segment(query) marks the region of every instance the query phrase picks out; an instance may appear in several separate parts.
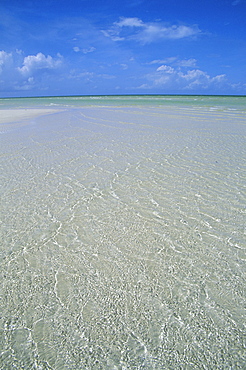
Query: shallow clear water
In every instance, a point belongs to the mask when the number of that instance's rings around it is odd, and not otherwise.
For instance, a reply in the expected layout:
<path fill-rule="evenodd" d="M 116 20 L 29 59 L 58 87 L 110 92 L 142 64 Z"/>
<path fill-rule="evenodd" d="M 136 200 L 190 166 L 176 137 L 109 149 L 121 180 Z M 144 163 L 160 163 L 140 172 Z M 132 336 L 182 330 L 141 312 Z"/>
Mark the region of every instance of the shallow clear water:
<path fill-rule="evenodd" d="M 0 136 L 1 184 L 1 276 L 2 288 L 0 330 L 1 350 L 0 369 L 233 369 L 243 369 L 245 362 L 245 224 L 246 166 L 245 145 L 246 123 L 243 97 L 182 97 L 175 97 L 167 103 L 156 102 L 157 97 L 135 97 L 131 105 L 131 97 L 102 97 L 103 103 L 74 102 L 74 98 L 7 99 L 0 100 L 1 107 L 46 107 L 53 103 L 60 109 L 57 113 L 10 124 Z"/>

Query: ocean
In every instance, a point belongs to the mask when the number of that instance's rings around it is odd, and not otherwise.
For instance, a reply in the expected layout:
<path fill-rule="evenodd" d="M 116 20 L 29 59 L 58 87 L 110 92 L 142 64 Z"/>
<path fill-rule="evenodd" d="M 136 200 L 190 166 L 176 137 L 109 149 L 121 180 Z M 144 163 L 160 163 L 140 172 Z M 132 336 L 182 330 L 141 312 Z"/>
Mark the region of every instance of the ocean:
<path fill-rule="evenodd" d="M 102 96 L 19 98 L 0 99 L 1 220 L 0 225 L 1 286 L 0 321 L 0 369 L 52 369 L 57 370 L 100 369 L 121 370 L 134 369 L 245 369 L 245 277 L 246 168 L 246 96 L 159 96 Z"/>

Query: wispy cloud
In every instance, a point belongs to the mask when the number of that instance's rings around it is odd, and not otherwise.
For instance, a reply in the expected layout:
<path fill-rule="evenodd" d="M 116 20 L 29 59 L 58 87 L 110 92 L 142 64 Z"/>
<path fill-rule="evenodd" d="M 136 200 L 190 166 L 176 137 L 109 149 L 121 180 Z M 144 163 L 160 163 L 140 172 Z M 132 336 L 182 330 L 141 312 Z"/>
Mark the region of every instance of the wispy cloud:
<path fill-rule="evenodd" d="M 176 65 L 180 66 L 181 67 L 196 67 L 197 60 L 193 58 L 189 58 L 191 59 L 186 59 L 178 61 L 177 61 Z"/>
<path fill-rule="evenodd" d="M 161 25 L 155 24 L 151 24 L 147 26 L 141 31 L 133 37 L 136 41 L 140 41 L 143 44 L 161 40 L 164 39 L 180 39 L 196 35 L 200 32 L 198 28 L 197 27 L 179 26 L 174 25 L 169 27 L 162 27 Z"/>
<path fill-rule="evenodd" d="M 1 51 L 0 52 L 0 90 L 4 90 L 8 91 L 10 89 L 14 86 L 15 82 L 19 78 L 19 74 L 15 68 L 16 64 L 17 59 L 18 61 L 19 56 L 17 52 L 15 53 L 13 52 L 9 53 L 3 50 Z"/>
<path fill-rule="evenodd" d="M 152 64 L 170 64 L 174 62 L 179 58 L 175 57 L 168 57 L 170 58 L 161 59 L 157 59 L 150 62 L 149 61 L 150 66 Z"/>
<path fill-rule="evenodd" d="M 4 51 L 0 51 L 0 74 L 2 73 L 5 68 L 7 68 L 11 63 L 12 65 L 12 53 L 8 53 Z"/>
<path fill-rule="evenodd" d="M 122 41 L 126 39 L 123 37 L 118 36 L 119 34 L 119 32 L 114 29 L 111 29 L 107 30 L 101 30 L 102 34 L 106 37 L 108 37 L 113 41 Z"/>
<path fill-rule="evenodd" d="M 92 46 L 92 47 L 87 48 L 83 48 L 82 51 L 84 54 L 87 54 L 95 51 L 96 49 L 96 48 Z"/>
<path fill-rule="evenodd" d="M 90 47 L 81 49 L 80 47 L 76 46 L 72 48 L 74 49 L 73 50 L 76 52 L 82 52 L 83 54 L 87 54 L 92 52 L 96 50 L 96 48 L 94 47 Z"/>
<path fill-rule="evenodd" d="M 145 44 L 154 42 L 166 39 L 173 40 L 181 39 L 193 36 L 196 36 L 201 33 L 200 29 L 195 25 L 191 26 L 181 25 L 164 25 L 160 22 L 150 22 L 144 23 L 141 19 L 137 18 L 126 18 L 122 17 L 119 21 L 115 22 L 110 29 L 102 31 L 105 36 L 110 37 L 113 41 L 134 40 L 140 43 Z"/>
<path fill-rule="evenodd" d="M 169 57 L 169 58 L 153 60 L 147 64 L 153 65 L 151 64 L 169 64 L 181 67 L 196 67 L 197 60 L 193 58 L 180 60 L 178 57 Z"/>
<path fill-rule="evenodd" d="M 128 69 L 128 65 L 124 63 L 123 63 L 119 65 L 121 66 L 120 67 L 124 70 Z"/>

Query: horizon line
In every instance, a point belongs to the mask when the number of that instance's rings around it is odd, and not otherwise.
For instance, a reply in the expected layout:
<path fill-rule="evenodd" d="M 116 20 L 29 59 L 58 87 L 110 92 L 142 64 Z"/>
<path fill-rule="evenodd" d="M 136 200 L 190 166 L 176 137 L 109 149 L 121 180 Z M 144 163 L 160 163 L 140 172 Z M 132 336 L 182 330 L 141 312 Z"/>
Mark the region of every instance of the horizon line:
<path fill-rule="evenodd" d="M 47 95 L 27 96 L 22 96 L 16 97 L 12 96 L 8 97 L 0 97 L 0 99 L 20 99 L 51 98 L 56 98 L 77 97 L 118 97 L 129 96 L 127 97 L 136 96 L 143 96 L 141 97 L 148 96 L 150 97 L 155 96 L 173 96 L 192 97 L 196 96 L 217 97 L 246 97 L 246 95 L 238 94 L 186 94 L 85 94 L 79 95 L 75 94 L 77 95 Z"/>

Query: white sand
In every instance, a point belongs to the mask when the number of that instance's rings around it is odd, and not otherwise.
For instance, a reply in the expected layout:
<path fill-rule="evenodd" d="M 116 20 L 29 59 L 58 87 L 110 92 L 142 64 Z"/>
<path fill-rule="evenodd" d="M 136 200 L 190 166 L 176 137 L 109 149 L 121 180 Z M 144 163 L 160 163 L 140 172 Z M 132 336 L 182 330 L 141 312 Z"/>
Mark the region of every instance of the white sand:
<path fill-rule="evenodd" d="M 16 122 L 31 118 L 32 118 L 43 115 L 50 114 L 58 112 L 58 110 L 52 109 L 2 109 L 4 110 L 0 110 L 0 124 L 12 122 Z"/>

